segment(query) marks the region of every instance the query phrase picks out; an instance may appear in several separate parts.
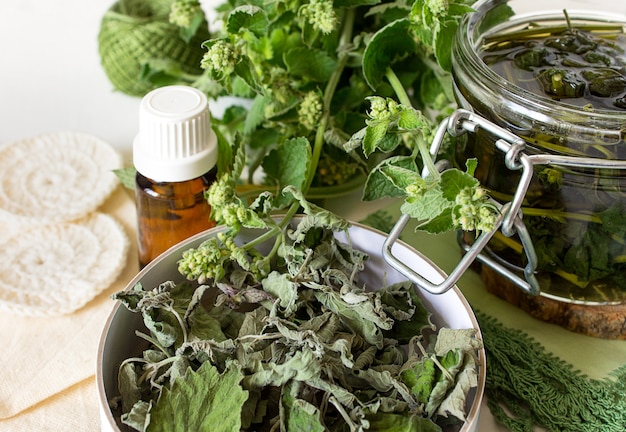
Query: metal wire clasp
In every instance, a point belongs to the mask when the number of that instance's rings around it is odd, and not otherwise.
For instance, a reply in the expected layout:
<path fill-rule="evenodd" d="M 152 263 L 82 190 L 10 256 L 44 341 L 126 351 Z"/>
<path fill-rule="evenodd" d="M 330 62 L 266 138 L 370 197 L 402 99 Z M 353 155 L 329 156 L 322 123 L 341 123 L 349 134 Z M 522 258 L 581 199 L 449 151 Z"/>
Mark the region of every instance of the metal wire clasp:
<path fill-rule="evenodd" d="M 481 233 L 471 245 L 464 245 L 465 253 L 458 264 L 440 284 L 434 284 L 423 277 L 397 258 L 392 252 L 393 246 L 410 220 L 410 216 L 402 215 L 383 244 L 383 257 L 391 266 L 402 273 L 420 288 L 434 294 L 441 294 L 451 289 L 476 258 L 511 280 L 527 293 L 533 295 L 539 294 L 540 290 L 539 284 L 535 276 L 537 261 L 535 250 L 527 230 L 522 220 L 521 209 L 523 200 L 532 178 L 534 161 L 523 152 L 526 143 L 522 138 L 467 110 L 459 109 L 441 122 L 437 130 L 429 152 L 435 158 L 446 135 L 457 137 L 469 132 L 474 133 L 479 129 L 485 130 L 496 138 L 496 147 L 505 153 L 505 164 L 510 170 L 522 170 L 521 179 L 511 202 L 504 205 L 494 202 L 499 209 L 500 214 L 493 231 Z M 499 228 L 506 237 L 518 234 L 527 258 L 527 264 L 524 270 L 524 279 L 482 252 L 484 248 Z M 430 174 L 426 168 L 422 174 L 423 178 Z M 445 167 L 445 161 L 439 161 L 438 166 Z"/>

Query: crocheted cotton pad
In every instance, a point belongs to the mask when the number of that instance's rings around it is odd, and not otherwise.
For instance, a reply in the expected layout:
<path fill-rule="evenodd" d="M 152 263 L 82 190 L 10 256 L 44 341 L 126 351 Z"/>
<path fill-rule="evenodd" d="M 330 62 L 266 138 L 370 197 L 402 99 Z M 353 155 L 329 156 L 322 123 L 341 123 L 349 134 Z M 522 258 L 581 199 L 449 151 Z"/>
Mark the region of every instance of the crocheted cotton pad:
<path fill-rule="evenodd" d="M 0 310 L 6 310 L 24 315 L 49 316 L 70 313 L 80 308 L 113 283 L 125 265 L 129 243 L 126 233 L 116 220 L 105 214 L 95 212 L 80 221 L 35 226 L 12 230 L 14 234 L 0 239 Z"/>
<path fill-rule="evenodd" d="M 88 134 L 69 132 L 60 132 L 28 138 L 0 148 L 0 222 L 7 222 L 24 224 L 69 221 L 83 217 L 95 209 L 106 200 L 115 188 L 118 182 L 112 170 L 120 168 L 122 164 L 121 156 L 108 144 Z"/>

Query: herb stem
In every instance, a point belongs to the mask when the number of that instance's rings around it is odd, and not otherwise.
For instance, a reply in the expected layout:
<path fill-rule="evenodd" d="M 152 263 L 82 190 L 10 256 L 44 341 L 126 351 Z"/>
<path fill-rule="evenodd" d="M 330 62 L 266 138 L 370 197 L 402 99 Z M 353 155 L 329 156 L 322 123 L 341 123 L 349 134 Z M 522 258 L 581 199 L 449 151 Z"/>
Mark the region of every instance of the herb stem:
<path fill-rule="evenodd" d="M 412 105 L 410 99 L 403 85 L 393 70 L 389 66 L 386 70 L 385 75 L 391 85 L 401 104 L 411 108 Z M 440 176 L 439 172 L 436 168 L 428 146 L 424 139 L 419 137 L 415 140 L 423 162 L 429 173 L 435 180 L 438 180 Z"/>
<path fill-rule="evenodd" d="M 243 247 L 244 250 L 249 250 L 253 248 L 271 238 L 275 236 L 282 237 L 279 235 L 280 231 L 280 227 L 277 225 L 266 231 L 266 232 L 252 240 L 246 243 Z"/>
<path fill-rule="evenodd" d="M 168 311 L 174 315 L 181 328 L 183 335 L 183 343 L 186 343 L 188 338 L 187 329 L 185 324 L 178 312 L 175 310 L 173 306 L 169 305 L 163 309 Z"/>
<path fill-rule="evenodd" d="M 412 106 L 411 102 L 405 89 L 401 82 L 393 70 L 389 66 L 386 70 L 385 75 L 392 87 L 400 102 L 404 105 L 408 106 Z"/>
<path fill-rule="evenodd" d="M 563 25 L 530 27 L 526 29 L 513 32 L 500 33 L 495 35 L 492 35 L 485 39 L 484 44 L 488 45 L 499 42 L 505 41 L 526 39 L 544 37 L 562 33 L 571 29 L 571 25 L 567 24 Z M 623 33 L 623 28 L 615 24 L 597 24 L 576 24 L 576 29 L 579 30 L 591 32 L 600 32 L 610 34 L 618 34 Z"/>
<path fill-rule="evenodd" d="M 522 211 L 525 216 L 538 217 L 544 217 L 552 219 L 561 220 L 567 219 L 572 220 L 576 220 L 586 222 L 602 224 L 602 219 L 598 216 L 594 214 L 590 214 L 567 212 L 557 210 L 523 207 Z"/>
<path fill-rule="evenodd" d="M 315 175 L 322 150 L 324 142 L 324 136 L 330 115 L 330 106 L 341 76 L 347 63 L 348 57 L 343 48 L 351 42 L 355 19 L 355 10 L 352 8 L 347 11 L 343 21 L 343 26 L 338 49 L 339 53 L 339 62 L 338 66 L 334 71 L 329 80 L 324 91 L 323 104 L 323 114 L 316 132 L 311 161 L 308 170 L 307 177 L 303 185 L 302 191 L 306 194 L 312 183 Z"/>
<path fill-rule="evenodd" d="M 577 276 L 562 269 L 557 268 L 552 272 L 556 275 L 580 288 L 584 288 L 588 285 L 589 281 L 581 280 Z M 496 239 L 511 249 L 518 254 L 522 255 L 523 251 L 523 246 L 518 242 L 510 238 L 506 237 L 498 231 L 494 234 L 494 239 Z"/>

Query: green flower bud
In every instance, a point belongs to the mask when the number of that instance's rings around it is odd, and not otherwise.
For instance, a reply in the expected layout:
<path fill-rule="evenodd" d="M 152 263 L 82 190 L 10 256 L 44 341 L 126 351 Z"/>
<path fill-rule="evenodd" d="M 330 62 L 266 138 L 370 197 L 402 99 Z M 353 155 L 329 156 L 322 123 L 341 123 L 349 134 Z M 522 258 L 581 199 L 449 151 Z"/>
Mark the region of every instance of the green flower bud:
<path fill-rule="evenodd" d="M 302 6 L 300 12 L 314 28 L 325 34 L 331 33 L 336 27 L 338 20 L 333 6 L 333 2 L 328 0 L 311 0 L 311 2 Z"/>
<path fill-rule="evenodd" d="M 197 14 L 202 12 L 200 4 L 197 0 L 176 0 L 171 6 L 169 18 L 170 23 L 174 24 L 180 27 L 189 27 Z"/>
<path fill-rule="evenodd" d="M 209 48 L 202 58 L 200 66 L 206 70 L 220 76 L 227 76 L 232 74 L 240 56 L 239 50 L 231 43 L 224 40 L 216 40 Z"/>
<path fill-rule="evenodd" d="M 313 130 L 318 126 L 323 110 L 323 106 L 322 101 L 317 92 L 311 91 L 306 94 L 301 103 L 298 110 L 299 120 L 302 125 L 308 130 Z"/>

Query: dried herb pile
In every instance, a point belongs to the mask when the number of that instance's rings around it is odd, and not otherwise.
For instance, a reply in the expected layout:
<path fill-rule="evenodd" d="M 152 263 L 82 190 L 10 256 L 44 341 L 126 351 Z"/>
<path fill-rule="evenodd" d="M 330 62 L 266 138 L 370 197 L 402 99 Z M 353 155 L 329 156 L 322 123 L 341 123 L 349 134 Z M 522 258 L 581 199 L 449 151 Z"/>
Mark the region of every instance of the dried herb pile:
<path fill-rule="evenodd" d="M 157 287 L 135 286 L 116 295 L 129 309 L 142 314 L 148 333 L 139 335 L 151 343 L 140 357 L 127 359 L 120 368 L 121 401 L 117 399 L 124 423 L 139 431 L 242 430 L 269 431 L 359 431 L 366 430 L 423 431 L 457 430 L 464 420 L 467 394 L 477 383 L 476 351 L 481 345 L 473 330 L 435 329 L 428 313 L 409 282 L 365 289 L 359 278 L 368 256 L 337 240 L 329 224 L 340 230 L 347 228 L 346 223 L 313 206 L 295 228 L 285 227 L 278 253 L 273 257 L 268 275 L 259 281 L 251 272 L 229 261 L 225 276 L 217 285 L 166 282 Z M 198 254 L 202 247 L 189 253 Z"/>

